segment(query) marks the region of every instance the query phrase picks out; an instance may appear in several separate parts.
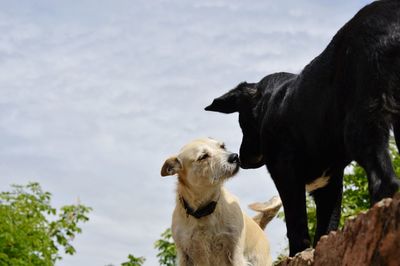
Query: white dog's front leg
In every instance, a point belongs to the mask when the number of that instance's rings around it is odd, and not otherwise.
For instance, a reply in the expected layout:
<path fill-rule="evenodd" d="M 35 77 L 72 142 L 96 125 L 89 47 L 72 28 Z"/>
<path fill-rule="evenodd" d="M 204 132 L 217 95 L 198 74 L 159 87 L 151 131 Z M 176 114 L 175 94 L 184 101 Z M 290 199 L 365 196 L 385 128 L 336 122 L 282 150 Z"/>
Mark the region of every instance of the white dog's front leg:
<path fill-rule="evenodd" d="M 242 248 L 236 247 L 236 248 L 233 253 L 232 260 L 232 266 L 245 266 L 247 265 L 247 261 L 244 255 Z"/>
<path fill-rule="evenodd" d="M 246 262 L 245 258 L 242 256 L 242 257 L 237 259 L 237 260 L 233 262 L 232 266 L 244 266 L 248 265 Z"/>
<path fill-rule="evenodd" d="M 179 248 L 177 248 L 177 261 L 179 266 L 193 266 L 193 262 L 190 259 L 188 255 Z"/>

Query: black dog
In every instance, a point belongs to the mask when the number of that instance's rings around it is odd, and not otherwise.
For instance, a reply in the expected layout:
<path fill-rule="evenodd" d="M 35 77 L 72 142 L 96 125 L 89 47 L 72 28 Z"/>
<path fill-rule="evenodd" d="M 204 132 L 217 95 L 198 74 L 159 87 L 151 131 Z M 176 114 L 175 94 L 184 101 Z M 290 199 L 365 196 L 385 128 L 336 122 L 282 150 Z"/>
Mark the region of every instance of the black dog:
<path fill-rule="evenodd" d="M 239 112 L 239 121 L 243 134 L 240 150 L 240 159 L 243 168 L 257 168 L 266 164 L 283 201 L 291 256 L 310 246 L 305 199 L 305 185 L 312 192 L 317 208 L 317 226 L 314 246 L 322 235 L 337 228 L 339 220 L 342 196 L 342 182 L 344 169 L 353 159 L 367 171 L 371 204 L 385 197 L 392 197 L 399 187 L 388 151 L 388 141 L 392 125 L 398 148 L 400 144 L 400 1 L 392 0 L 381 0 L 365 7 L 336 34 L 326 49 L 297 75 L 288 73 L 277 73 L 267 76 L 257 83 L 242 83 L 224 95 L 214 100 L 205 110 L 227 113 Z"/>

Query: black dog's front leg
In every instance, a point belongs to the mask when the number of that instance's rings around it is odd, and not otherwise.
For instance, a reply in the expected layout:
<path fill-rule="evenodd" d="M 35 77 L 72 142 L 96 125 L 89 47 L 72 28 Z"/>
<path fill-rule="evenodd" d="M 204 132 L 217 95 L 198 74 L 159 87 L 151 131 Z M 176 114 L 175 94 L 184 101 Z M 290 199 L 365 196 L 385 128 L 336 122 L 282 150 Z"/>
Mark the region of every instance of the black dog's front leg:
<path fill-rule="evenodd" d="M 269 170 L 274 181 L 281 198 L 283 204 L 287 230 L 287 236 L 289 240 L 289 250 L 290 248 L 289 256 L 293 256 L 297 253 L 302 251 L 310 247 L 310 240 L 307 223 L 305 188 L 304 184 L 295 176 L 293 168 L 291 165 L 286 165 L 284 171 L 283 169 Z"/>
<path fill-rule="evenodd" d="M 287 231 L 287 236 L 289 240 L 289 249 L 290 251 L 289 256 L 293 256 L 298 253 L 310 247 L 310 239 L 308 230 L 307 217 L 306 206 L 305 193 L 304 186 L 293 185 L 289 190 L 285 188 L 281 189 L 278 188 L 281 198 L 283 203 L 286 223 Z"/>

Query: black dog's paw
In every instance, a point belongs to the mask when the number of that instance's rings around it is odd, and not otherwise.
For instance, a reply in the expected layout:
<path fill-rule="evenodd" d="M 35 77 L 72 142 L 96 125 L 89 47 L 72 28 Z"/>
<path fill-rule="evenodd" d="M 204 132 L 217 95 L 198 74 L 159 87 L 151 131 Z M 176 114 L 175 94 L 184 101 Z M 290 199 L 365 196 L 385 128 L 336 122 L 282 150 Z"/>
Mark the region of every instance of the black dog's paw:
<path fill-rule="evenodd" d="M 385 198 L 389 198 L 393 197 L 395 193 L 399 191 L 400 187 L 400 181 L 396 178 L 398 177 L 394 177 L 394 178 L 390 180 L 390 182 L 385 183 L 381 183 L 379 187 L 375 193 L 373 193 L 371 200 L 371 205 L 373 205 L 381 200 Z"/>

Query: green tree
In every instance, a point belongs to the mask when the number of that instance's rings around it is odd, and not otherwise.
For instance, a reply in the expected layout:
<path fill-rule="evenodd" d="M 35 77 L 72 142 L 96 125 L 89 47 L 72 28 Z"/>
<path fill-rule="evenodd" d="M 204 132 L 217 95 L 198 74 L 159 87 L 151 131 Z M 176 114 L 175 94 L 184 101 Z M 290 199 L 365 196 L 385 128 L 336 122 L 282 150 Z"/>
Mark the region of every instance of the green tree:
<path fill-rule="evenodd" d="M 121 266 L 142 266 L 144 263 L 146 259 L 143 257 L 135 257 L 134 255 L 128 254 L 128 261 L 126 262 L 121 263 Z M 108 264 L 104 266 L 114 266 L 114 264 Z"/>
<path fill-rule="evenodd" d="M 89 221 L 87 215 L 92 209 L 80 204 L 63 206 L 58 210 L 51 206 L 51 194 L 42 190 L 38 183 L 30 183 L 25 186 L 17 185 L 13 185 L 11 192 L 0 192 L 0 265 L 10 265 L 14 266 L 25 265 L 39 265 L 43 266 L 54 265 L 56 261 L 61 260 L 60 249 L 64 249 L 64 253 L 73 255 L 76 251 L 71 243 L 77 233 L 82 233 L 78 223 Z"/>
<path fill-rule="evenodd" d="M 161 235 L 161 239 L 157 240 L 154 245 L 155 245 L 155 248 L 159 251 L 157 255 L 160 265 L 165 266 L 174 266 L 177 264 L 176 253 L 176 247 L 173 241 L 172 237 L 172 233 L 170 228 L 167 228 Z"/>
<path fill-rule="evenodd" d="M 144 264 L 145 260 L 145 258 L 143 257 L 136 257 L 130 254 L 128 256 L 129 261 L 122 263 L 121 266 L 142 266 Z"/>

